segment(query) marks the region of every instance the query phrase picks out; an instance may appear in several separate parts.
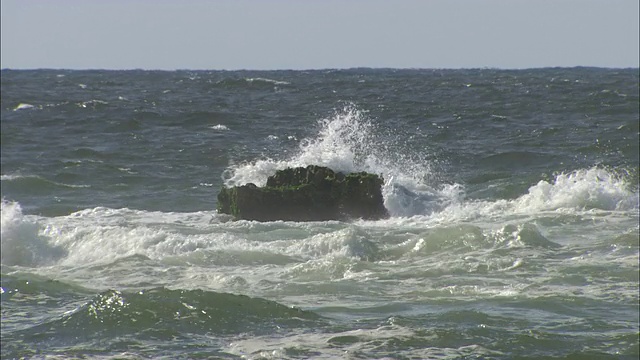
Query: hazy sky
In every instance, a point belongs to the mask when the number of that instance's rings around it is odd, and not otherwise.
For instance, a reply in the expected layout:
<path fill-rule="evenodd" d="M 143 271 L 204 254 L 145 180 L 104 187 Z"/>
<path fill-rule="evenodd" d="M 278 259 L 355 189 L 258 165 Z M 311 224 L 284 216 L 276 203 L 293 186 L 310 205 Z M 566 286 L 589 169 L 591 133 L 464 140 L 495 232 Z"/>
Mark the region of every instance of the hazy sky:
<path fill-rule="evenodd" d="M 215 1 L 193 0 L 1 0 L 1 68 L 140 69 L 307 69 L 364 67 L 425 68 L 519 68 L 563 66 L 639 67 L 639 0 L 326 0 L 221 0 Z"/>

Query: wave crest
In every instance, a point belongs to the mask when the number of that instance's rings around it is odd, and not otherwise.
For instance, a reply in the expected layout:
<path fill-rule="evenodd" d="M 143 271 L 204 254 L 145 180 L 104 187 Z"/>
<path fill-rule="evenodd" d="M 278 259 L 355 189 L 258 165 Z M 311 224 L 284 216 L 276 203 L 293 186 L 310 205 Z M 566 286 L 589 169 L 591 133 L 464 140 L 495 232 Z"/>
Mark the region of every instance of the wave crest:
<path fill-rule="evenodd" d="M 1 213 L 1 226 L 0 235 L 1 249 L 0 262 L 4 265 L 33 267 L 39 265 L 45 265 L 59 260 L 67 255 L 67 251 L 60 247 L 50 244 L 49 239 L 45 236 L 41 234 L 41 226 L 34 220 L 24 215 L 19 203 L 8 201 L 2 198 Z"/>
<path fill-rule="evenodd" d="M 582 169 L 567 173 L 562 173 L 556 176 L 554 182 L 549 182 L 542 180 L 535 185 L 529 188 L 528 193 L 517 199 L 515 203 L 516 208 L 523 210 L 529 209 L 534 210 L 553 210 L 561 208 L 579 208 L 609 210 L 625 210 L 638 208 L 638 195 L 629 189 L 628 185 L 624 178 L 602 168 L 595 167 L 588 169 Z"/>

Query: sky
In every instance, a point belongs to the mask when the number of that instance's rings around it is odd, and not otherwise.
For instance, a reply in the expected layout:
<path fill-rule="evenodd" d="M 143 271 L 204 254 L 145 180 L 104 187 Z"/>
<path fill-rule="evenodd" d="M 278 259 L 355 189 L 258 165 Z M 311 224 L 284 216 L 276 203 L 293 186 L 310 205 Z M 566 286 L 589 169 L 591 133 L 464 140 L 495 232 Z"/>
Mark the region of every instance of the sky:
<path fill-rule="evenodd" d="M 258 70 L 350 68 L 357 67 L 388 68 L 498 68 L 504 69 L 587 66 L 616 68 L 623 67 L 639 67 L 639 0 L 268 0 L 56 0 L 1 0 L 0 5 L 0 68 L 23 69 L 45 68 L 62 69 L 186 69 L 221 70 L 254 69 Z"/>

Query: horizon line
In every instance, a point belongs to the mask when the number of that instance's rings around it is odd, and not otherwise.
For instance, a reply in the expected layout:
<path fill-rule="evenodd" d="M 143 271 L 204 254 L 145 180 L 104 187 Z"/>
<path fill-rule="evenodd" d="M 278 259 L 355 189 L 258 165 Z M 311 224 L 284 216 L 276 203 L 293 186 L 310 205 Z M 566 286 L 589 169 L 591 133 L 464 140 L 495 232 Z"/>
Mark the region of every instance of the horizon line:
<path fill-rule="evenodd" d="M 594 69 L 617 69 L 621 70 L 628 69 L 640 69 L 640 65 L 634 66 L 603 66 L 581 65 L 575 65 L 573 66 L 545 66 L 523 67 L 491 67 L 491 66 L 477 67 L 379 67 L 360 66 L 339 68 L 340 67 L 312 68 L 288 68 L 272 69 L 250 68 L 233 68 L 229 69 L 221 68 L 175 68 L 171 69 L 163 68 L 89 68 L 42 67 L 26 68 L 16 68 L 6 67 L 0 68 L 0 71 L 45 71 L 49 70 L 62 71 L 164 71 L 168 72 L 177 71 L 226 71 L 230 72 L 237 71 L 327 71 L 350 70 L 524 70 L 547 69 L 573 69 L 577 68 Z"/>

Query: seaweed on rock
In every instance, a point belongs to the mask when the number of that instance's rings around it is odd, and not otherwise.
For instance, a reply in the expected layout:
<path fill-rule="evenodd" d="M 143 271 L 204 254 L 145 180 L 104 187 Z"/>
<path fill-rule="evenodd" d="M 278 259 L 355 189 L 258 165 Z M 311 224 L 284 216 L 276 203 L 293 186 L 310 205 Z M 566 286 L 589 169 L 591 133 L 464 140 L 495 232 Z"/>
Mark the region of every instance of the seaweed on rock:
<path fill-rule="evenodd" d="M 223 187 L 218 195 L 218 212 L 232 215 L 237 219 L 264 221 L 282 220 L 287 221 L 315 221 L 361 219 L 374 220 L 388 217 L 388 212 L 384 206 L 381 190 L 383 179 L 377 175 L 364 172 L 345 174 L 320 166 L 311 165 L 307 167 L 289 168 L 277 171 L 275 175 L 269 177 L 265 187 L 258 187 L 252 183 L 229 188 Z"/>

